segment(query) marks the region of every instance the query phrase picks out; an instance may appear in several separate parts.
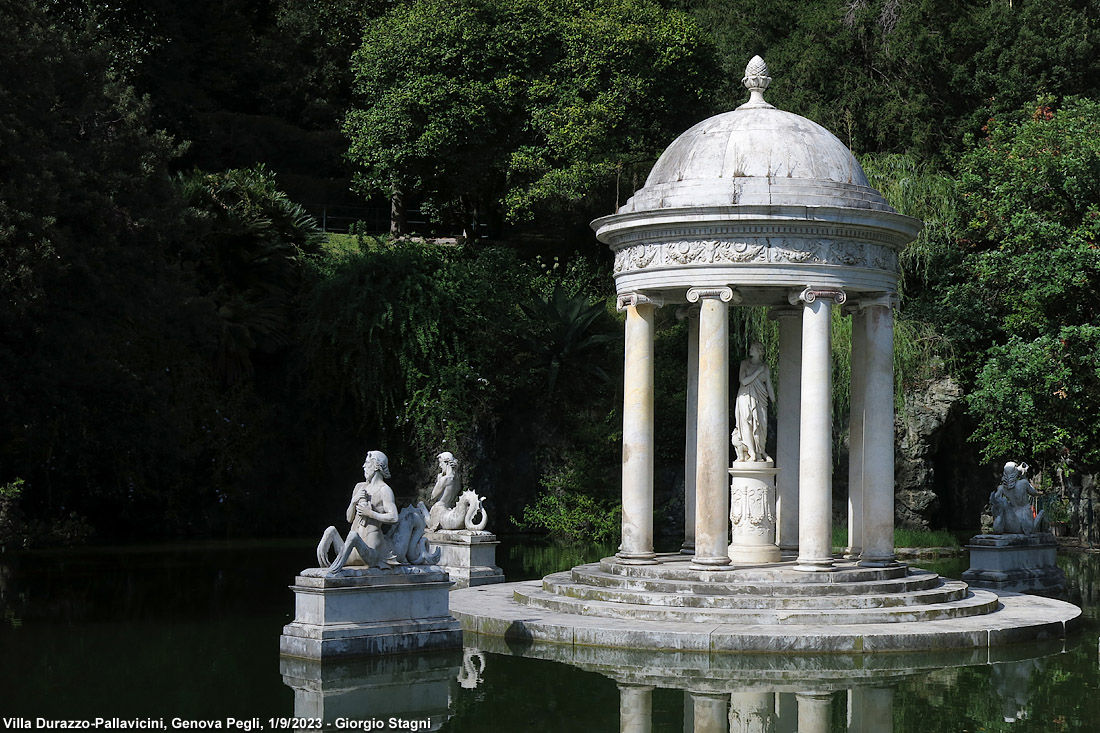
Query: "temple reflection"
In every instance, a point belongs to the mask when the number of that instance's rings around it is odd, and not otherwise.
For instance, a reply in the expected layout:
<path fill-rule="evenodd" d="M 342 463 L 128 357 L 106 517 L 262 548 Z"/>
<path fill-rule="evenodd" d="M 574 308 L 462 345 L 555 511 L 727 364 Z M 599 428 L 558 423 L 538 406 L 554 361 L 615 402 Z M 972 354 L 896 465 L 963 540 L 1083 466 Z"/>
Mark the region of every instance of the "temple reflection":
<path fill-rule="evenodd" d="M 611 679 L 618 693 L 619 733 L 680 732 L 680 722 L 669 723 L 667 691 L 682 691 L 682 733 L 824 733 L 841 730 L 851 733 L 886 733 L 895 728 L 895 696 L 907 686 L 972 667 L 987 667 L 995 706 L 1007 724 L 1027 719 L 1030 702 L 1050 656 L 1066 651 L 1063 639 L 992 649 L 868 655 L 745 655 L 587 648 L 468 635 L 464 651 L 395 655 L 341 663 L 324 663 L 283 657 L 279 662 L 284 683 L 294 690 L 294 718 L 321 721 L 326 728 L 370 730 L 371 720 L 385 730 L 391 718 L 409 722 L 413 730 L 446 730 L 462 695 L 483 696 L 477 689 L 494 664 L 509 656 L 556 662 Z M 665 696 L 665 718 L 660 728 L 654 725 L 656 691 Z M 482 709 L 480 715 L 493 715 L 491 710 Z M 605 696 L 603 704 L 615 704 Z"/>

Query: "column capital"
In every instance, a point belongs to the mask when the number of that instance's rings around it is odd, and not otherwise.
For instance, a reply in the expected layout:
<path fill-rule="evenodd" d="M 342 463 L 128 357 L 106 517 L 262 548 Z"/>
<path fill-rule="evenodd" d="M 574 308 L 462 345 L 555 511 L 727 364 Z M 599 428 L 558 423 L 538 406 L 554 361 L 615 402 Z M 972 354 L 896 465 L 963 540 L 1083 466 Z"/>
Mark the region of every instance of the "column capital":
<path fill-rule="evenodd" d="M 847 301 L 847 295 L 843 290 L 832 288 L 816 288 L 811 285 L 802 290 L 792 290 L 788 292 L 788 301 L 791 305 L 806 304 L 812 303 L 819 299 L 829 299 L 839 306 Z"/>
<path fill-rule="evenodd" d="M 802 314 L 802 309 L 795 306 L 774 306 L 768 308 L 767 314 L 768 320 L 779 321 L 788 318 L 801 318 Z"/>
<path fill-rule="evenodd" d="M 702 299 L 716 298 L 721 300 L 721 302 L 738 304 L 742 302 L 742 296 L 740 292 L 727 286 L 719 287 L 693 287 L 688 290 L 686 296 L 687 300 L 691 303 L 697 303 Z"/>
<path fill-rule="evenodd" d="M 690 304 L 677 307 L 675 314 L 677 321 L 692 320 L 698 320 L 700 315 L 700 306 L 697 304 Z"/>
<path fill-rule="evenodd" d="M 899 296 L 895 293 L 890 293 L 885 292 L 862 296 L 856 301 L 856 305 L 861 311 L 871 307 L 886 307 L 896 311 L 899 307 Z"/>
<path fill-rule="evenodd" d="M 616 302 L 616 307 L 618 311 L 623 311 L 630 307 L 634 307 L 645 304 L 651 304 L 658 308 L 664 306 L 664 300 L 661 296 L 654 294 L 648 294 L 640 292 L 630 292 L 632 293 L 618 294 Z"/>

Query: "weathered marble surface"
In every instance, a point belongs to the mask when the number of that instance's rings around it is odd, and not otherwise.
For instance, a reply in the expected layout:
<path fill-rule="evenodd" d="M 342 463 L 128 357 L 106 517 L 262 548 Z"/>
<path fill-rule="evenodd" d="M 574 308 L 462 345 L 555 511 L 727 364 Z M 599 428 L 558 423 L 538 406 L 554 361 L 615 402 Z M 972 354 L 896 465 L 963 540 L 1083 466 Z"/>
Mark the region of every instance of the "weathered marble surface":
<path fill-rule="evenodd" d="M 970 568 L 962 574 L 962 580 L 976 587 L 1017 592 L 1043 592 L 1056 593 L 1066 587 L 1065 573 L 1057 565 L 1057 545 L 1053 534 L 1045 531 L 1031 534 L 990 534 L 973 536 L 967 548 L 970 555 Z"/>
<path fill-rule="evenodd" d="M 422 650 L 461 647 L 461 633 L 458 623 L 449 613 L 449 591 L 452 583 L 441 568 L 403 565 L 390 570 L 348 567 L 334 573 L 322 568 L 307 569 L 300 574 L 291 588 L 295 595 L 295 616 L 293 622 L 284 627 L 280 642 L 280 651 L 284 655 L 314 659 L 346 658 Z"/>
<path fill-rule="evenodd" d="M 440 551 L 438 566 L 447 572 L 453 582 L 456 589 L 474 586 L 505 582 L 505 577 L 501 568 L 496 565 L 496 550 L 500 543 L 495 534 L 468 530 L 444 531 L 428 532 L 427 537 L 432 546 Z"/>
<path fill-rule="evenodd" d="M 730 470 L 730 517 L 732 528 L 732 540 L 728 548 L 729 557 L 735 563 L 762 563 L 779 562 L 781 555 L 780 550 L 776 543 L 775 478 L 778 471 L 771 462 L 754 462 L 737 461 Z"/>
<path fill-rule="evenodd" d="M 1022 463 L 1006 462 L 1001 482 L 990 496 L 990 507 L 993 518 L 993 534 L 1032 534 L 1040 530 L 1044 518 L 1044 511 L 1034 513 L 1031 503 L 1031 498 L 1040 495 L 1026 478 L 1027 464 Z"/>
<path fill-rule="evenodd" d="M 768 428 L 768 404 L 775 399 L 769 367 L 764 361 L 764 346 L 755 341 L 749 348 L 749 358 L 742 361 L 739 366 L 739 386 L 735 400 L 735 430 L 732 436 L 732 442 L 736 451 L 738 462 L 762 462 L 771 460 L 766 451 Z"/>

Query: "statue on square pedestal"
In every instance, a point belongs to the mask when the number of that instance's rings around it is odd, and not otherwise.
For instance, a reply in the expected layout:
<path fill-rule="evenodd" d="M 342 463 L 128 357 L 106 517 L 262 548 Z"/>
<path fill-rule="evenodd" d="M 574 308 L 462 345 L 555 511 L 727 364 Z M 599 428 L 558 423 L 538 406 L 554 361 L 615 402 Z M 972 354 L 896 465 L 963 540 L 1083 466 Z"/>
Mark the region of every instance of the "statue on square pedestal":
<path fill-rule="evenodd" d="M 332 575 L 346 566 L 365 566 L 389 570 L 398 565 L 407 564 L 431 564 L 439 559 L 439 551 L 429 552 L 425 531 L 429 514 L 422 502 L 416 506 L 408 506 L 397 512 L 393 491 L 385 481 L 390 475 L 387 456 L 379 451 L 369 451 L 363 465 L 364 480 L 354 487 L 346 516 L 352 527 L 344 540 L 334 526 L 327 528 L 317 548 L 318 565 Z M 327 562 L 330 549 L 336 553 L 335 561 Z"/>
<path fill-rule="evenodd" d="M 457 473 L 458 463 L 451 452 L 442 452 L 437 457 L 439 464 L 439 473 L 430 498 L 435 502 L 429 512 L 427 529 L 431 531 L 442 530 L 446 531 L 465 530 L 478 532 L 484 530 L 487 525 L 488 519 L 480 498 L 474 491 L 469 490 L 459 493 L 459 485 Z"/>
<path fill-rule="evenodd" d="M 766 462 L 771 460 L 766 451 L 768 420 L 767 408 L 769 401 L 775 399 L 768 365 L 763 361 L 764 347 L 760 342 L 754 342 L 749 348 L 749 358 L 741 362 L 739 372 L 739 387 L 735 403 L 735 429 L 731 437 L 738 462 Z"/>
<path fill-rule="evenodd" d="M 1030 498 L 1039 494 L 1025 477 L 1028 467 L 1026 463 L 1006 462 L 1001 482 L 990 496 L 990 506 L 993 517 L 993 534 L 1033 534 L 1038 532 L 1044 518 L 1044 511 L 1034 513 Z"/>

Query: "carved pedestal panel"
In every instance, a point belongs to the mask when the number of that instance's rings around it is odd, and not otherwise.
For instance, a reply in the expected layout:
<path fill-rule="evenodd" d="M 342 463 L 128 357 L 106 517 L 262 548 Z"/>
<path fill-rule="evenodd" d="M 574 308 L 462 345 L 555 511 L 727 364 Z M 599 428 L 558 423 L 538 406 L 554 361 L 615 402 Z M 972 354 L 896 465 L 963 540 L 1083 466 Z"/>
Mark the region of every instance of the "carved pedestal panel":
<path fill-rule="evenodd" d="M 780 550 L 776 544 L 775 477 L 778 471 L 772 461 L 762 462 L 752 462 L 738 461 L 728 470 L 731 476 L 730 515 L 732 526 L 732 542 L 729 546 L 729 557 L 736 564 L 770 562 L 779 562 Z"/>

